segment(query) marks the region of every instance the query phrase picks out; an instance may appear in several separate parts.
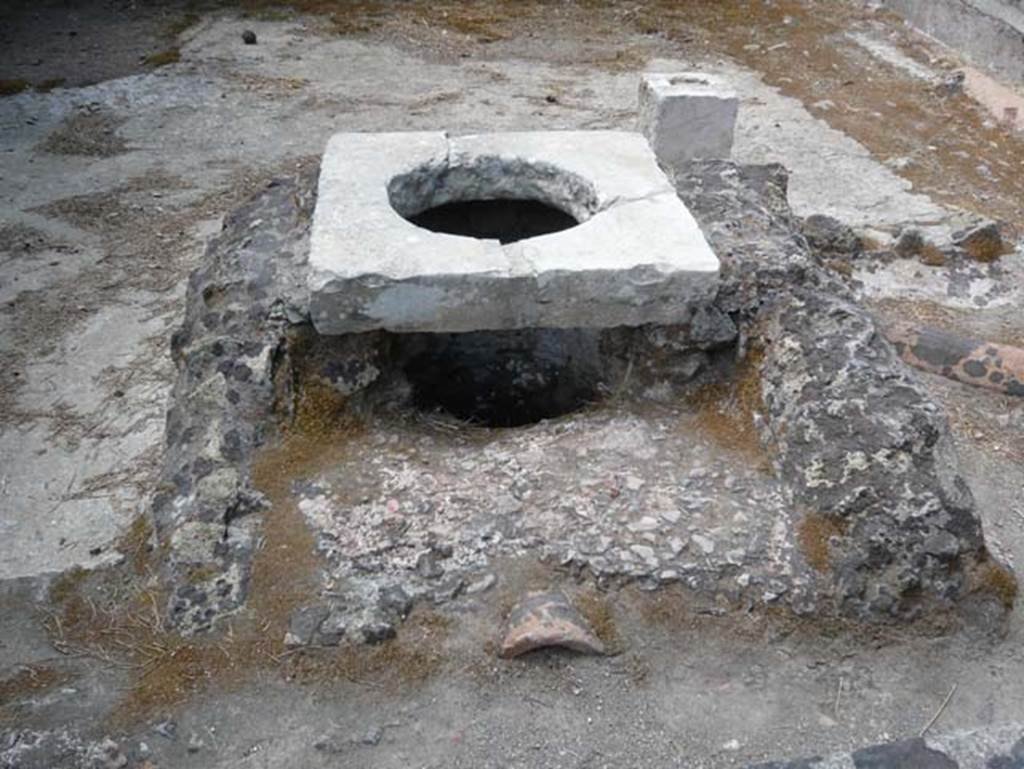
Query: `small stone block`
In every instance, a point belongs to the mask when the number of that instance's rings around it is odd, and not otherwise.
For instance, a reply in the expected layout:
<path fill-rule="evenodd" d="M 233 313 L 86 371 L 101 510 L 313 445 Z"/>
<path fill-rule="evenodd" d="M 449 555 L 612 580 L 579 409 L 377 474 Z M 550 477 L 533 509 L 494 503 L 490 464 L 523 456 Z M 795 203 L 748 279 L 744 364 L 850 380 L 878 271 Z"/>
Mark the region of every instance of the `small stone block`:
<path fill-rule="evenodd" d="M 728 159 L 731 154 L 739 101 L 737 95 L 719 77 L 699 72 L 678 73 L 646 73 L 642 75 L 639 92 L 639 127 L 648 140 L 660 164 L 665 168 L 673 168 L 692 159 Z"/>

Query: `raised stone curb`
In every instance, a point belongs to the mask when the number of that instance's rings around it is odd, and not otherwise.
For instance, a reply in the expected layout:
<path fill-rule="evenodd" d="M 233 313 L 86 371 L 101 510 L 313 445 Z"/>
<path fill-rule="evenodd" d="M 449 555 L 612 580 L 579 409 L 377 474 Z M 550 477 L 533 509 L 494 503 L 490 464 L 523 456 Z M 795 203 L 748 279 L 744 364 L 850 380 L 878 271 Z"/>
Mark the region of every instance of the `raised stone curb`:
<path fill-rule="evenodd" d="M 932 598 L 947 604 L 968 591 L 968 574 L 985 558 L 981 528 L 971 493 L 960 472 L 946 418 L 863 310 L 840 296 L 799 291 L 764 316 L 762 390 L 765 408 L 761 439 L 770 447 L 778 473 L 786 480 L 794 509 L 802 511 L 801 538 L 808 559 L 833 578 L 841 606 L 859 615 L 915 614 Z"/>
<path fill-rule="evenodd" d="M 215 620 L 240 608 L 246 597 L 250 562 L 258 534 L 258 512 L 265 503 L 251 482 L 251 457 L 273 426 L 272 414 L 282 383 L 278 381 L 287 331 L 295 323 L 308 321 L 305 283 L 309 228 L 315 197 L 315 170 L 292 178 L 276 180 L 225 219 L 222 232 L 210 242 L 203 264 L 190 276 L 185 321 L 172 340 L 172 354 L 178 367 L 166 428 L 166 451 L 162 481 L 151 507 L 157 532 L 167 547 L 164 571 L 173 589 L 168 616 L 177 629 L 187 633 L 209 628 Z"/>
<path fill-rule="evenodd" d="M 725 163 L 694 162 L 674 170 L 678 190 L 708 229 L 706 234 L 722 261 L 722 282 L 717 305 L 731 313 L 760 363 L 760 434 L 798 517 L 796 538 L 808 563 L 819 573 L 821 583 L 830 582 L 837 609 L 860 618 L 913 617 L 929 607 L 948 608 L 973 591 L 978 616 L 999 616 L 1016 595 L 1012 576 L 986 552 L 973 497 L 961 474 L 945 416 L 876 326 L 872 317 L 854 302 L 847 289 L 812 258 L 785 203 L 785 176 L 765 168 L 752 170 Z M 745 191 L 732 192 L 741 186 L 762 191 L 756 204 Z M 743 220 L 743 227 L 719 227 L 716 222 Z M 784 253 L 765 253 L 772 246 Z"/>

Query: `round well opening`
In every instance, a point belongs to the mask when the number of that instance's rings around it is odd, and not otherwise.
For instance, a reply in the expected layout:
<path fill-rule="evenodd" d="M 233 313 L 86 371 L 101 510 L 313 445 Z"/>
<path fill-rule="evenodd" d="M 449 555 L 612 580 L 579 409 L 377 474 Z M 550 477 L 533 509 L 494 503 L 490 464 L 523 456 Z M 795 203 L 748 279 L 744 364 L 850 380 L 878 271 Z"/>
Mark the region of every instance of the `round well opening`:
<path fill-rule="evenodd" d="M 535 200 L 506 199 L 490 200 L 455 201 L 434 207 L 407 218 L 410 222 L 430 231 L 484 239 L 497 240 L 504 244 L 568 229 L 579 223 L 574 217 L 551 205 Z"/>
<path fill-rule="evenodd" d="M 587 220 L 598 208 L 597 194 L 592 184 L 579 176 L 548 163 L 493 156 L 451 159 L 441 163 L 426 164 L 393 178 L 388 185 L 389 200 L 394 210 L 411 223 L 431 231 L 475 238 L 497 240 L 504 244 L 568 229 Z"/>

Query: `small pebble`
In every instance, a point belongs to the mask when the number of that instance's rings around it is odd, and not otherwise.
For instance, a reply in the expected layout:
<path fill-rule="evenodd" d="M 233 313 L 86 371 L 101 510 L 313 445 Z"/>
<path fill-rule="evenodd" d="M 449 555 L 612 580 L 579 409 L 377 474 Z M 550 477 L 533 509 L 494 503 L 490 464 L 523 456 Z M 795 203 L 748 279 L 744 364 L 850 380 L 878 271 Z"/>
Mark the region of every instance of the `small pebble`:
<path fill-rule="evenodd" d="M 628 529 L 635 532 L 650 531 L 656 530 L 659 526 L 658 520 L 649 516 L 644 516 L 638 520 L 627 525 Z"/>
<path fill-rule="evenodd" d="M 466 589 L 466 593 L 470 595 L 486 592 L 488 590 L 497 582 L 497 577 L 493 574 L 489 573 L 469 585 Z"/>
<path fill-rule="evenodd" d="M 631 551 L 643 560 L 648 561 L 655 561 L 655 551 L 651 547 L 643 545 L 637 545 L 635 544 L 630 546 Z"/>
<path fill-rule="evenodd" d="M 159 735 L 167 739 L 175 739 L 177 726 L 175 722 L 170 720 L 169 720 L 158 723 L 153 727 L 153 731 Z"/>
<path fill-rule="evenodd" d="M 677 523 L 681 517 L 681 512 L 677 509 L 671 508 L 660 511 L 660 516 L 666 521 L 673 524 Z"/>
<path fill-rule="evenodd" d="M 691 540 L 706 556 L 715 551 L 715 542 L 711 539 L 705 536 L 698 534 L 691 535 Z"/>
<path fill-rule="evenodd" d="M 314 742 L 314 749 L 321 752 L 332 754 L 342 753 L 349 749 L 347 743 L 340 743 L 329 735 L 323 735 Z"/>

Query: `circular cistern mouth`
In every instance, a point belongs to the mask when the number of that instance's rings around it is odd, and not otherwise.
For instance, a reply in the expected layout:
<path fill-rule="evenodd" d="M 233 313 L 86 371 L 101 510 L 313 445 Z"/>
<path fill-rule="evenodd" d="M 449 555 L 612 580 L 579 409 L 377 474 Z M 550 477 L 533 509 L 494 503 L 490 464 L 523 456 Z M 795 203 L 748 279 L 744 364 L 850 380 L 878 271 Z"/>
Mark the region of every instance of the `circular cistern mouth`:
<path fill-rule="evenodd" d="M 578 175 L 563 170 L 551 164 L 492 156 L 483 156 L 467 159 L 457 159 L 441 164 L 427 164 L 393 178 L 388 185 L 389 200 L 393 209 L 411 223 L 430 231 L 482 239 L 496 240 L 505 244 L 569 229 L 589 219 L 599 207 L 594 186 Z"/>

